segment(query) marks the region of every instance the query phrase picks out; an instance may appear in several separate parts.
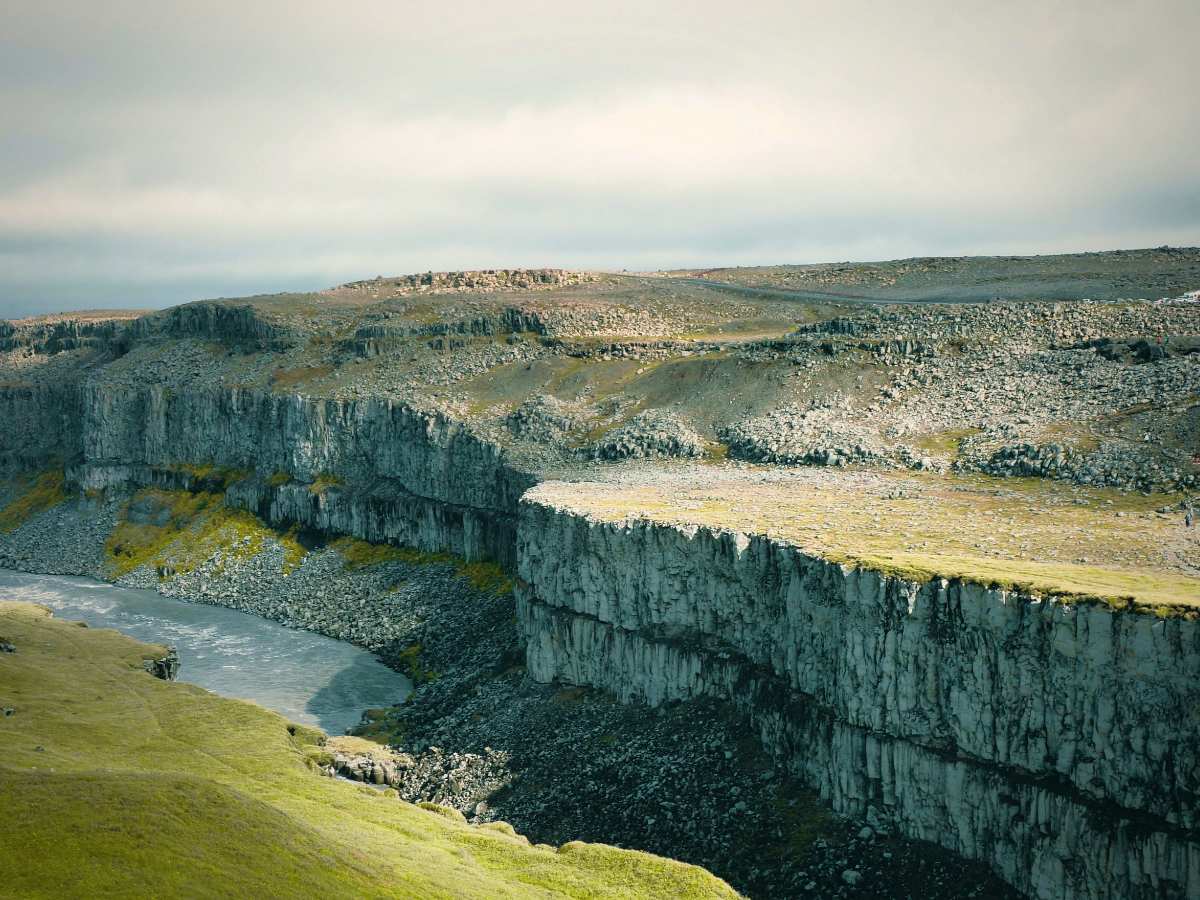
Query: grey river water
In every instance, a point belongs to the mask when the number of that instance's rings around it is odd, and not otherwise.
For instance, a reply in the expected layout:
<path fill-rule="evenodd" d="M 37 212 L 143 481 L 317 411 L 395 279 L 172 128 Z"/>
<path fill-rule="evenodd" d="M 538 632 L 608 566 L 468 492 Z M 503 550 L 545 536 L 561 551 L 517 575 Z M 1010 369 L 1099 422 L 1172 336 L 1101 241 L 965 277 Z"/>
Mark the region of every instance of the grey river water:
<path fill-rule="evenodd" d="M 47 605 L 59 619 L 83 620 L 93 627 L 113 628 L 140 640 L 177 646 L 181 662 L 179 678 L 223 695 L 254 701 L 299 723 L 314 725 L 333 735 L 359 722 L 364 709 L 402 702 L 412 688 L 406 677 L 390 669 L 365 650 L 331 638 L 292 628 L 232 609 L 165 598 L 152 591 L 118 587 L 89 579 L 34 575 L 0 569 L 0 601 L 21 600 Z"/>

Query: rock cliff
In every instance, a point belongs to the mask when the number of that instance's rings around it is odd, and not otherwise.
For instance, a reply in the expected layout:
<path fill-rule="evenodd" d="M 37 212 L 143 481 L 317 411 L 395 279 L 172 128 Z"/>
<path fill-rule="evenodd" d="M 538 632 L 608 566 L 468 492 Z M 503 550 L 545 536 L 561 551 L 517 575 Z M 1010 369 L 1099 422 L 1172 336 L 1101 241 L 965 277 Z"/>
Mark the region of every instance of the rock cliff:
<path fill-rule="evenodd" d="M 74 526 L 39 530 L 7 559 L 53 571 L 97 572 L 107 537 L 127 513 L 130 490 L 147 486 L 190 491 L 257 514 L 303 551 L 339 534 L 497 562 L 519 576 L 517 614 L 532 677 L 594 687 L 652 707 L 697 697 L 750 718 L 778 765 L 817 788 L 836 810 L 985 862 L 1022 891 L 1044 898 L 1200 896 L 1199 624 L 1186 613 L 1167 617 L 989 586 L 989 579 L 1091 578 L 1096 560 L 1117 567 L 1121 582 L 1175 603 L 1178 584 L 1196 593 L 1200 541 L 1167 519 L 1190 517 L 1199 477 L 1200 306 L 1192 293 L 1167 302 L 995 303 L 854 308 L 829 294 L 801 306 L 795 290 L 847 284 L 878 299 L 994 296 L 991 259 L 963 296 L 956 292 L 970 261 L 640 276 L 513 270 L 436 274 L 357 282 L 329 291 L 193 303 L 136 318 L 118 313 L 0 323 L 0 503 L 19 506 L 0 528 L 76 494 Z M 599 519 L 541 478 L 625 478 L 624 469 L 593 468 L 592 461 L 671 456 L 705 461 L 682 475 L 682 460 L 657 460 L 652 477 L 711 493 L 718 471 L 821 471 L 785 510 L 769 483 L 735 497 L 691 496 L 714 512 L 708 527 Z M 841 565 L 829 536 L 888 537 L 903 553 L 980 556 L 990 568 L 970 581 L 909 578 Z M 1156 296 L 1193 282 L 1200 255 L 1145 251 L 1135 254 L 1149 281 L 1114 276 L 1104 297 Z M 1037 491 L 967 483 L 979 473 L 1050 478 L 1075 491 L 1042 503 Z M 748 516 L 803 524 L 792 542 L 719 531 L 718 524 L 759 534 L 761 522 L 732 524 L 726 513 L 739 503 Z M 1005 262 L 1006 267 L 1134 265 L 1124 256 Z M 1080 491 L 1082 485 L 1163 491 L 1135 502 Z M 348 634 L 356 614 L 331 568 L 329 602 L 343 604 Z M 229 595 L 215 567 L 199 596 Z M 40 481 L 49 478 L 36 502 L 9 503 Z"/>
<path fill-rule="evenodd" d="M 179 392 L 156 386 L 124 393 L 91 384 L 82 390 L 80 485 L 89 489 L 120 483 L 151 484 L 165 471 L 202 472 L 215 468 L 229 473 L 228 503 L 256 511 L 271 523 L 298 523 L 333 533 L 348 534 L 375 541 L 390 540 L 429 550 L 449 550 L 471 559 L 490 558 L 512 563 L 515 502 L 534 478 L 509 466 L 501 450 L 448 418 L 384 399 L 334 400 L 233 389 Z"/>
<path fill-rule="evenodd" d="M 1200 889 L 1200 845 L 1195 836 L 1198 784 L 1196 686 L 1200 668 L 1200 631 L 1191 619 L 1116 612 L 1102 605 L 1073 605 L 973 584 L 936 581 L 923 584 L 826 562 L 773 539 L 645 522 L 607 523 L 557 504 L 539 487 L 522 501 L 518 529 L 518 611 L 532 677 L 602 688 L 653 705 L 702 696 L 725 698 L 749 712 L 778 762 L 816 786 L 835 809 L 987 861 L 1018 889 L 1042 898 L 1194 896 Z"/>
<path fill-rule="evenodd" d="M 75 385 L 12 387 L 0 392 L 10 427 L 2 439 L 4 464 L 13 470 L 60 458 L 81 489 L 146 485 L 224 488 L 226 504 L 251 510 L 271 522 L 501 561 L 519 573 L 517 614 L 533 679 L 597 687 L 652 706 L 701 696 L 729 701 L 751 717 L 767 750 L 792 774 L 815 786 L 835 810 L 986 862 L 1016 888 L 1041 898 L 1189 896 L 1200 890 L 1198 819 L 1200 718 L 1193 714 L 1200 671 L 1200 625 L 1188 617 L 1159 618 L 959 582 L 916 582 L 832 563 L 770 538 L 645 522 L 605 523 L 554 501 L 553 492 L 459 422 L 388 399 L 335 400 L 236 388 L 181 390 L 152 385 L 124 391 L 96 381 Z"/>

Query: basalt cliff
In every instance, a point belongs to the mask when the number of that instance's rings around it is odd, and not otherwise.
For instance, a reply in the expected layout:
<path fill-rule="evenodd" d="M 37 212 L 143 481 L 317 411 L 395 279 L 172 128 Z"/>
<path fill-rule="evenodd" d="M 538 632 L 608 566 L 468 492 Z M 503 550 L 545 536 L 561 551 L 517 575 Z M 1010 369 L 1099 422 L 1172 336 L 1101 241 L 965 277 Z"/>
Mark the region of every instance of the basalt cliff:
<path fill-rule="evenodd" d="M 1046 291 L 1001 302 L 923 303 L 919 294 L 945 274 L 936 259 L 843 269 L 739 270 L 624 276 L 512 271 L 359 282 L 323 293 L 197 303 L 136 317 L 7 323 L 0 330 L 0 530 L 0 565 L 115 577 L 295 620 L 319 594 L 325 631 L 406 617 L 403 579 L 370 581 L 373 566 L 437 559 L 513 598 L 516 605 L 455 609 L 437 635 L 423 612 L 424 643 L 482 640 L 476 615 L 503 650 L 488 666 L 538 685 L 585 689 L 668 717 L 688 705 L 717 704 L 745 723 L 768 764 L 871 833 L 928 843 L 983 865 L 1016 892 L 1048 899 L 1200 896 L 1200 529 L 1188 527 L 1199 484 L 1200 384 L 1200 253 L 1148 251 L 1123 262 L 1103 254 L 1037 260 Z M 463 700 L 430 675 L 427 694 L 443 713 Z M 836 879 L 845 896 L 866 895 L 861 873 L 849 863 Z M 353 575 L 318 560 L 332 546 Z M 490 691 L 480 667 L 463 692 Z M 1091 300 L 1063 299 L 1086 281 Z M 482 811 L 483 789 L 460 797 Z M 202 513 L 214 526 L 187 532 Z M 853 275 L 855 297 L 835 288 Z M 982 274 L 963 299 L 987 289 Z"/>

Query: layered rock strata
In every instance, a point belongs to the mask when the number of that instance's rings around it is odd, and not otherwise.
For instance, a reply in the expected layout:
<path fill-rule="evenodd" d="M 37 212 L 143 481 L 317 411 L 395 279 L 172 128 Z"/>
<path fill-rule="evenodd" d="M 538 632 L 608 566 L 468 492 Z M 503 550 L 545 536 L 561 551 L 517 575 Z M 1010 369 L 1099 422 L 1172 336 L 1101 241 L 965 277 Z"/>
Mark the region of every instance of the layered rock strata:
<path fill-rule="evenodd" d="M 1200 672 L 1200 630 L 1196 622 L 1066 603 L 967 583 L 919 583 L 827 562 L 772 539 L 644 522 L 604 523 L 555 500 L 553 485 L 528 493 L 520 508 L 518 614 L 533 678 L 594 686 L 652 705 L 704 696 L 731 700 L 751 715 L 766 746 L 787 769 L 817 787 L 835 809 L 983 860 L 1022 891 L 1043 898 L 1196 896 L 1200 889 L 1200 840 L 1197 835 L 1200 718 L 1194 715 Z"/>

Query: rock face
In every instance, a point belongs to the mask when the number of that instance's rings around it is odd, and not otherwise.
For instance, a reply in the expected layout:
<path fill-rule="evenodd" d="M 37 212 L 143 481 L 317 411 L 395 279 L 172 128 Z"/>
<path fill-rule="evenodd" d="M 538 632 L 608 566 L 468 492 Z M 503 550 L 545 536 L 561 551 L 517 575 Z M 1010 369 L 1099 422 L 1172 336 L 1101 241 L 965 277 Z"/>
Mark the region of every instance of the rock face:
<path fill-rule="evenodd" d="M 102 348 L 119 352 L 126 344 L 127 320 L 117 318 L 86 320 L 67 317 L 57 318 L 45 317 L 40 319 L 13 322 L 0 319 L 0 352 L 20 350 L 33 354 L 43 354 L 47 356 L 82 348 Z"/>
<path fill-rule="evenodd" d="M 162 312 L 140 318 L 130 323 L 130 338 L 143 338 L 156 333 L 178 338 L 185 337 L 199 338 L 245 349 L 282 349 L 297 343 L 301 338 L 285 326 L 263 315 L 251 305 L 220 302 L 201 301 L 170 308 Z"/>
<path fill-rule="evenodd" d="M 82 454 L 81 432 L 79 424 L 81 415 L 81 396 L 76 386 L 40 384 L 8 386 L 0 390 L 0 420 L 5 424 L 0 433 L 0 477 L 24 471 L 35 471 L 44 467 L 47 460 L 56 459 L 64 463 L 78 460 Z"/>
<path fill-rule="evenodd" d="M 482 292 L 541 289 L 592 282 L 600 278 L 596 273 L 576 272 L 550 268 L 535 269 L 497 269 L 423 273 L 353 282 L 341 286 L 340 290 L 355 290 L 366 293 L 404 295 L 415 293 L 460 292 Z"/>
<path fill-rule="evenodd" d="M 1199 896 L 1200 892 L 1200 717 L 1200 627 L 1196 622 L 1057 603 L 973 584 L 913 582 L 838 566 L 762 538 L 644 524 L 608 525 L 547 502 L 510 454 L 459 421 L 378 394 L 352 399 L 323 399 L 238 387 L 193 386 L 172 368 L 173 388 L 155 384 L 156 369 L 128 377 L 99 372 L 0 387 L 0 476 L 62 463 L 74 488 L 150 486 L 222 490 L 227 504 L 251 510 L 272 523 L 497 561 L 520 574 L 518 616 L 532 677 L 594 687 L 654 706 L 691 697 L 730 701 L 750 718 L 779 767 L 817 787 L 836 810 L 986 862 L 1017 888 L 1043 898 Z M 128 337 L 212 342 L 225 354 L 298 345 L 303 333 L 246 304 L 193 304 L 94 334 L 73 328 L 0 336 L 48 356 L 94 340 L 118 353 Z M 722 432 L 732 455 L 760 461 L 830 465 L 869 461 L 926 467 L 893 442 L 864 440 L 842 407 L 769 412 Z M 904 410 L 921 423 L 943 404 L 960 418 L 932 417 L 949 427 L 970 424 L 1000 397 L 1006 410 L 1028 407 L 1028 381 L 984 371 L 964 413 L 955 354 L 936 354 L 921 341 L 880 336 L 870 351 L 923 362 L 879 394 L 895 407 L 927 380 L 955 388 Z M 446 342 L 509 332 L 545 333 L 550 327 L 537 314 L 513 307 L 496 316 L 425 325 L 369 324 L 354 331 L 351 348 L 361 358 L 386 357 L 392 344 L 415 335 Z M 701 455 L 705 446 L 683 419 L 652 410 L 578 454 L 607 459 Z M 1173 397 L 1194 385 L 1195 371 L 1173 357 L 1122 369 L 1090 359 L 1074 361 L 1112 391 L 1095 414 L 1132 396 Z M 585 402 L 544 398 L 507 413 L 502 427 L 512 435 L 566 448 L 588 422 Z M 1073 459 L 1064 448 L 1006 439 L 983 460 L 1006 473 L 1064 477 Z M 804 338 L 832 357 L 842 334 L 868 349 L 869 323 L 838 319 Z M 1109 468 L 1103 445 L 1078 466 L 1082 478 L 1125 482 L 1146 464 Z M 1066 363 L 1048 351 L 1010 368 L 1040 383 Z M 42 540 L 67 571 L 93 571 L 93 561 L 56 538 Z M 556 329 L 604 330 L 603 314 L 583 308 L 562 313 Z M 624 345 L 585 344 L 570 352 L 607 360 L 628 355 Z M 327 601 L 352 610 L 344 580 Z M 940 341 L 965 328 L 953 314 Z M 162 660 L 154 674 L 173 678 L 174 665 Z M 666 341 L 636 353 L 667 353 Z M 1055 416 L 1076 409 L 1063 399 Z M 88 497 L 98 510 L 111 500 Z"/>
<path fill-rule="evenodd" d="M 429 550 L 449 550 L 471 559 L 490 558 L 512 563 L 515 503 L 534 478 L 509 466 L 500 450 L 449 419 L 383 399 L 338 401 L 231 389 L 174 394 L 158 386 L 125 393 L 90 384 L 82 389 L 79 481 L 85 488 L 111 485 L 156 483 L 175 466 L 212 467 L 235 471 L 238 479 L 226 495 L 229 503 L 253 510 L 272 523 L 294 523 L 375 541 L 390 540 Z"/>
<path fill-rule="evenodd" d="M 1022 891 L 1041 898 L 1195 896 L 1200 889 L 1200 842 L 1196 841 L 1200 722 L 1195 715 L 1200 658 L 1200 629 L 1195 622 L 1057 603 L 976 585 L 940 582 L 921 584 L 828 563 L 770 539 L 645 523 L 608 524 L 541 501 L 537 488 L 520 504 L 518 614 L 533 678 L 594 686 L 653 705 L 701 695 L 731 700 L 749 713 L 779 764 L 818 787 L 835 809 L 985 861 Z"/>

